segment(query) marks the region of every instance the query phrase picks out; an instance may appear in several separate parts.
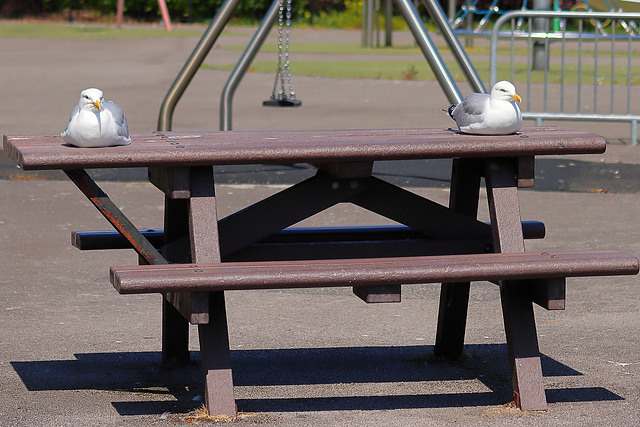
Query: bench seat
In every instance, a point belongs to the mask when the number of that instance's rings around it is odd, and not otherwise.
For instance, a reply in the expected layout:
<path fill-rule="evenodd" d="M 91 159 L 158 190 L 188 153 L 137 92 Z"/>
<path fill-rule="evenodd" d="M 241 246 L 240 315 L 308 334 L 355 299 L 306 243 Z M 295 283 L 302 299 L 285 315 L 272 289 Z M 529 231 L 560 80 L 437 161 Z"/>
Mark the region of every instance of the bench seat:
<path fill-rule="evenodd" d="M 553 252 L 493 253 L 465 255 L 427 256 L 415 257 L 302 261 L 233 262 L 209 264 L 179 264 L 114 267 L 110 268 L 110 281 L 120 294 L 215 291 L 255 289 L 274 289 L 349 286 L 384 286 L 410 284 L 480 281 L 552 279 L 568 277 L 628 275 L 638 274 L 639 262 L 635 256 L 619 251 L 555 251 Z"/>

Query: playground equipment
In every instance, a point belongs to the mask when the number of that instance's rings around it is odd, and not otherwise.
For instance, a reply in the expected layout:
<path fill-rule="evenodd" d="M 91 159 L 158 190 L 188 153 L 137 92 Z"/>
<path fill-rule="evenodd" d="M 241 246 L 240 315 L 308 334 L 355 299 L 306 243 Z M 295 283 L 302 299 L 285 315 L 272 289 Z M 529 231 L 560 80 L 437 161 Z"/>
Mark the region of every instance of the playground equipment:
<path fill-rule="evenodd" d="M 515 11 L 500 8 L 498 0 L 492 0 L 491 4 L 485 9 L 478 9 L 479 0 L 466 0 L 450 21 L 451 26 L 458 35 L 473 35 L 490 36 L 491 32 L 484 29 L 493 17 L 498 18 L 506 13 Z M 640 12 L 640 0 L 580 0 L 571 7 L 569 11 L 592 12 Z M 602 35 L 606 34 L 605 28 L 611 23 L 611 19 L 590 19 L 589 21 Z M 640 33 L 640 31 L 635 23 L 622 20 L 617 20 L 624 30 Z M 523 0 L 520 11 L 541 10 L 527 0 Z M 550 9 L 557 12 L 562 11 L 563 0 L 552 0 Z M 475 27 L 465 29 L 461 26 L 467 21 L 471 25 L 473 15 L 482 17 Z M 556 17 L 553 21 L 552 31 L 560 31 L 560 21 Z M 525 19 L 519 18 L 514 28 L 521 30 Z"/>
<path fill-rule="evenodd" d="M 278 63 L 273 90 L 270 99 L 263 102 L 263 106 L 288 107 L 297 107 L 301 105 L 301 101 L 296 99 L 296 95 L 293 87 L 290 69 L 290 55 L 289 51 L 291 27 L 291 0 L 279 0 L 278 41 Z M 286 20 L 285 17 L 285 1 L 286 3 Z M 285 87 L 285 80 L 287 84 Z"/>
<path fill-rule="evenodd" d="M 451 27 L 455 29 L 459 28 L 467 19 L 469 17 L 475 15 L 482 16 L 482 18 L 474 30 L 475 33 L 482 31 L 493 15 L 498 14 L 504 14 L 506 11 L 501 10 L 498 4 L 500 0 L 493 0 L 489 7 L 486 9 L 478 9 L 479 0 L 467 0 L 460 8 L 451 21 Z M 526 10 L 527 4 L 527 0 L 523 0 L 522 10 Z"/>
<path fill-rule="evenodd" d="M 171 131 L 173 113 L 179 100 L 232 15 L 240 0 L 225 0 L 222 4 L 205 32 L 170 88 L 161 106 L 158 121 L 158 131 Z M 398 9 L 408 25 L 411 32 L 447 98 L 449 103 L 460 103 L 463 97 L 427 31 L 416 9 L 411 0 L 394 0 Z M 264 42 L 279 13 L 279 0 L 275 0 L 257 30 L 231 74 L 223 90 L 220 108 L 220 130 L 231 130 L 232 101 L 234 92 L 256 54 Z M 448 23 L 447 19 L 437 0 L 421 0 L 451 51 L 459 66 L 474 92 L 486 92 L 481 80 Z"/>
<path fill-rule="evenodd" d="M 603 12 L 616 12 L 620 13 L 629 12 L 640 12 L 640 1 L 630 0 L 622 0 L 619 2 L 616 0 L 584 0 L 575 4 L 570 10 L 574 11 Z M 592 18 L 589 22 L 603 35 L 607 34 L 606 29 L 612 21 L 611 19 L 600 20 Z M 639 34 L 640 32 L 636 23 L 632 21 L 620 20 L 616 20 L 625 31 Z"/>
<path fill-rule="evenodd" d="M 585 4 L 588 4 L 593 11 L 613 11 L 636 12 L 640 12 L 640 0 L 590 0 Z"/>

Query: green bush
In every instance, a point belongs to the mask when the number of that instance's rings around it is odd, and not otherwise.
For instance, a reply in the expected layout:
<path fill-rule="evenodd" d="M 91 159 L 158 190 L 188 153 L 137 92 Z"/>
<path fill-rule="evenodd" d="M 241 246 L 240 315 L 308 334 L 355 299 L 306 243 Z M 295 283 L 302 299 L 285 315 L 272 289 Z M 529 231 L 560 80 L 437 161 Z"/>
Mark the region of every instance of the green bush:
<path fill-rule="evenodd" d="M 30 15 L 46 14 L 67 12 L 71 3 L 72 10 L 86 10 L 95 11 L 105 15 L 112 15 L 116 13 L 117 0 L 5 0 L 0 3 L 0 17 L 17 18 Z M 212 18 L 224 0 L 165 0 L 172 20 L 179 21 L 185 21 L 189 19 L 193 21 L 206 21 Z M 329 10 L 345 10 L 345 0 L 292 0 L 293 21 L 307 20 L 311 14 L 311 7 L 314 15 Z M 157 20 L 160 14 L 157 0 L 125 0 L 124 9 L 126 16 L 138 20 Z M 256 22 L 261 21 L 271 4 L 271 0 L 241 0 L 233 17 L 242 20 Z"/>

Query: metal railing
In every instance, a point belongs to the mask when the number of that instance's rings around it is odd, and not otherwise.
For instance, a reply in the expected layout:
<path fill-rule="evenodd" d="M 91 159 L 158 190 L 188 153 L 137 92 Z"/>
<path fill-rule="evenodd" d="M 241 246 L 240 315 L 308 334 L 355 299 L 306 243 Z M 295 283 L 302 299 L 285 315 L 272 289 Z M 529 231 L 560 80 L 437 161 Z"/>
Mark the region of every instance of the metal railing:
<path fill-rule="evenodd" d="M 633 52 L 640 47 L 640 36 L 633 29 L 640 20 L 640 13 L 603 12 L 533 11 L 516 11 L 505 14 L 497 20 L 491 34 L 490 57 L 490 85 L 498 81 L 498 67 L 509 61 L 508 70 L 500 69 L 500 79 L 515 81 L 526 79 L 526 91 L 524 95 L 523 118 L 534 120 L 539 127 L 544 120 L 630 122 L 630 145 L 638 145 L 638 124 L 640 120 L 640 104 L 633 105 L 631 101 L 636 84 L 640 81 L 640 72 L 632 72 L 640 69 L 640 53 Z M 499 41 L 509 42 L 509 48 L 499 64 Z"/>

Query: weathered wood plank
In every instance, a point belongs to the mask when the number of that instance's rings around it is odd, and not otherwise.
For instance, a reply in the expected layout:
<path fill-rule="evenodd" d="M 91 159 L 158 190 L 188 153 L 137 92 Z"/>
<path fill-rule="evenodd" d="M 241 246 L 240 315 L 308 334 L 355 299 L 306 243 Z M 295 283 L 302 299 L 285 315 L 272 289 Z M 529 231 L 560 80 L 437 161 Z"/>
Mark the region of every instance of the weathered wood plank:
<path fill-rule="evenodd" d="M 99 148 L 76 148 L 66 145 L 58 135 L 4 135 L 4 150 L 25 170 L 128 167 L 181 166 L 280 163 L 326 163 L 429 158 L 500 157 L 513 157 L 558 154 L 603 153 L 606 147 L 604 137 L 591 133 L 545 127 L 530 127 L 515 135 L 494 136 L 487 138 L 457 133 L 443 129 L 326 130 L 191 132 L 157 132 L 135 133 L 131 135 L 132 143 L 127 146 Z"/>
<path fill-rule="evenodd" d="M 524 410 L 546 410 L 547 405 L 544 387 L 533 307 L 533 296 L 532 283 L 501 278 L 499 282 L 504 323 L 512 376 L 515 405 Z M 517 166 L 512 158 L 490 159 L 485 165 L 485 176 L 490 215 L 494 237 L 495 252 L 524 253 L 524 240 L 520 223 L 521 219 L 517 191 Z M 557 278 L 563 276 L 548 276 L 540 279 Z"/>
<path fill-rule="evenodd" d="M 486 254 L 394 258 L 300 261 L 245 262 L 112 267 L 110 272 L 111 282 L 120 293 L 148 293 L 178 290 L 200 291 L 348 286 L 412 284 L 450 282 L 512 280 L 533 280 L 545 278 L 592 276 L 627 275 L 638 273 L 639 263 L 635 256 L 619 251 L 559 251 L 555 252 L 490 253 Z"/>

